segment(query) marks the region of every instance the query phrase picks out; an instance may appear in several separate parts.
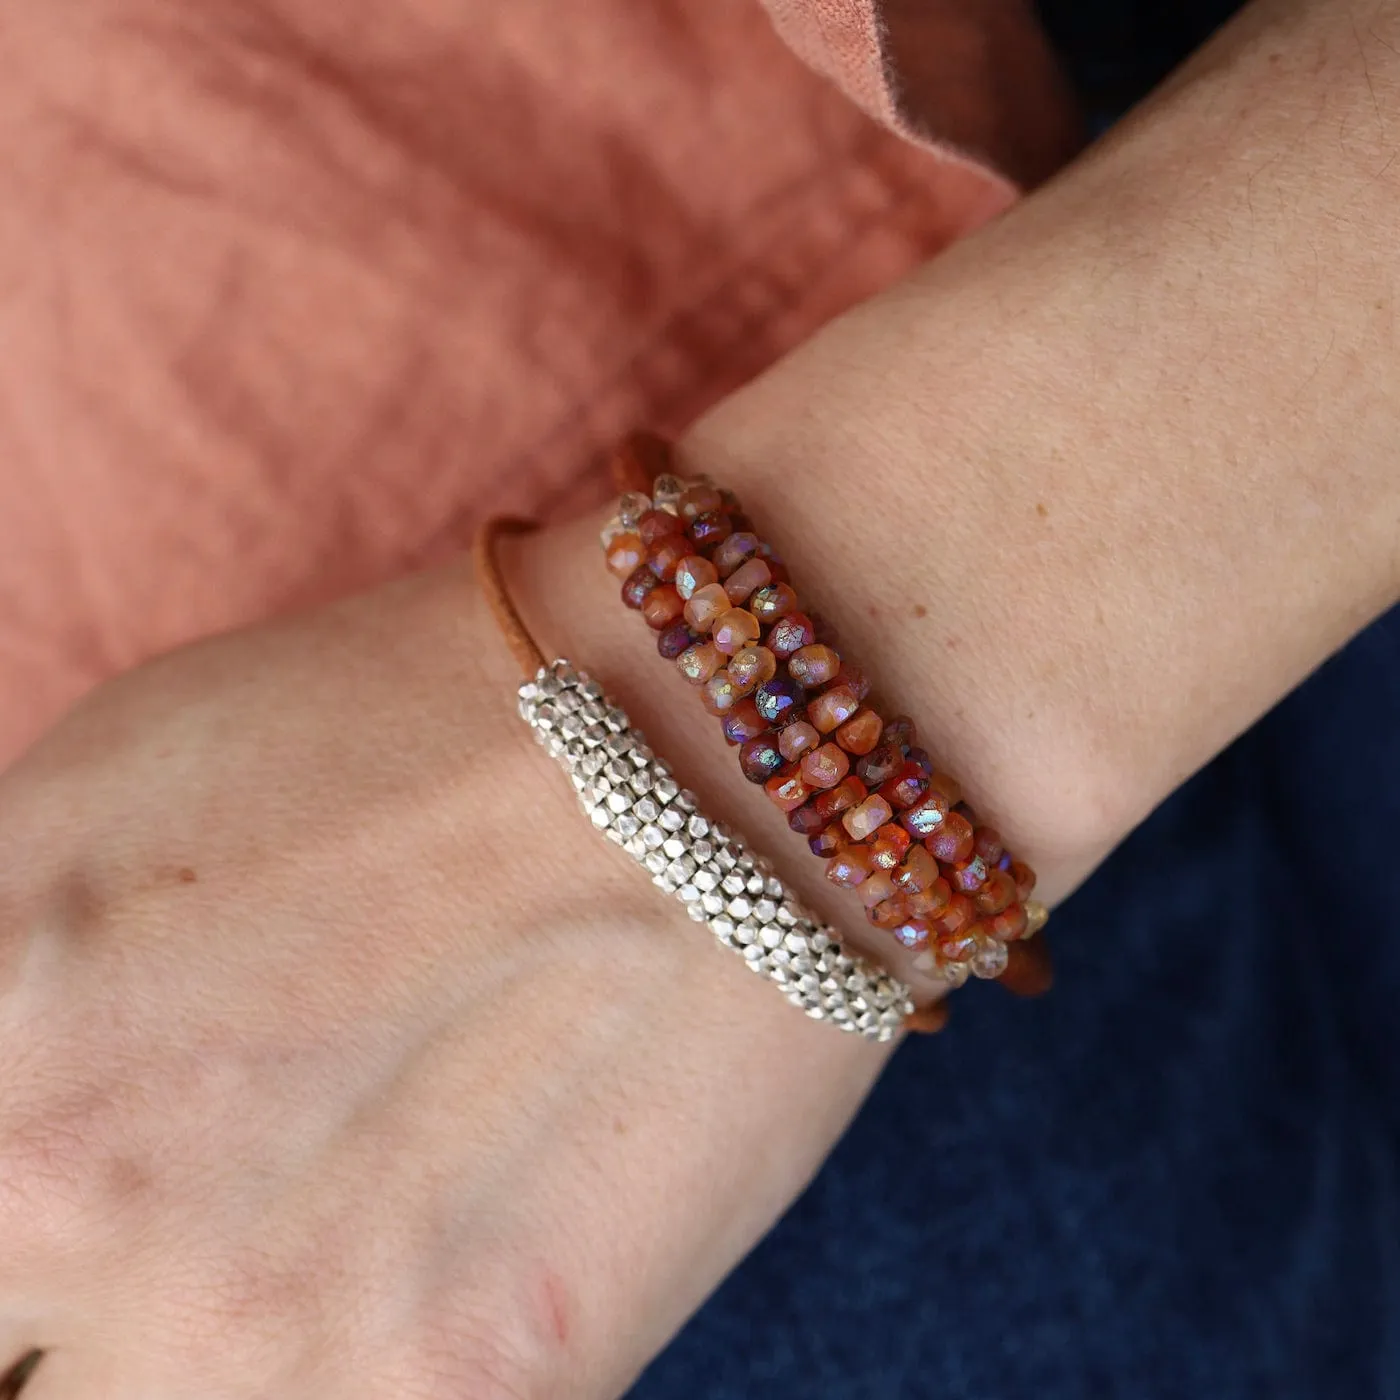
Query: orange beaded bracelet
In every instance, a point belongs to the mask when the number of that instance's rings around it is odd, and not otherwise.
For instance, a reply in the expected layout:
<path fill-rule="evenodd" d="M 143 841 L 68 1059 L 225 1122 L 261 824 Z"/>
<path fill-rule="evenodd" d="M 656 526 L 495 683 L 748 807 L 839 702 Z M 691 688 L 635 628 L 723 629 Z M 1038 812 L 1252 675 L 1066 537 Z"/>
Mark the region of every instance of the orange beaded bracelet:
<path fill-rule="evenodd" d="M 736 497 L 703 477 L 687 482 L 673 474 L 670 444 L 649 434 L 624 442 L 612 464 L 623 499 L 603 535 L 608 568 L 621 580 L 622 602 L 642 615 L 657 636 L 657 648 L 700 693 L 705 709 L 721 720 L 726 739 L 737 747 L 743 775 L 763 788 L 815 854 L 825 860 L 828 880 L 857 894 L 870 922 L 916 953 L 915 966 L 955 988 L 972 976 L 1003 979 L 1017 992 L 1035 995 L 1049 985 L 1049 967 L 1045 954 L 1017 953 L 1047 922 L 1046 907 L 1032 899 L 1035 873 L 1006 850 L 997 830 L 979 822 L 955 781 L 917 744 L 913 722 L 901 714 L 887 718 L 870 699 L 870 680 L 837 651 L 834 637 L 817 616 L 804 612 L 782 559 L 755 531 Z"/>

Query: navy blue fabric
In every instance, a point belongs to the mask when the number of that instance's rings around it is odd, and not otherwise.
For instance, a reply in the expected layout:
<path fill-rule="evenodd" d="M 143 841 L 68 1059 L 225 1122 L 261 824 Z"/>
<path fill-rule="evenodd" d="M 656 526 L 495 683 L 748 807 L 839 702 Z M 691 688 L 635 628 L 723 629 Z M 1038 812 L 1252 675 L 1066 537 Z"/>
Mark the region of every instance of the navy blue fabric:
<path fill-rule="evenodd" d="M 1373 627 L 1165 805 L 1131 837 L 1053 922 L 1060 983 L 1052 997 L 1029 1006 L 981 986 L 960 994 L 952 1030 L 902 1047 L 862 1114 L 810 1190 L 643 1378 L 633 1400 L 806 1400 L 1177 1400 L 1400 1400 L 1400 857 L 1400 610 Z"/>
<path fill-rule="evenodd" d="M 985 986 L 962 992 L 949 1034 L 906 1044 L 814 1185 L 637 1384 L 636 1400 L 1400 1400 L 1400 624 L 1400 610 L 1371 628 L 1167 803 L 1123 845 L 1052 923 L 1060 985 L 1049 999 L 1027 1006 Z M 1053 32 L 1076 48 L 1077 73 L 1106 83 L 1091 99 L 1113 102 L 1113 85 L 1153 79 L 1180 55 L 1183 16 L 1216 23 L 1228 7 L 1220 0 L 1129 6 L 1122 0 L 1043 0 Z"/>

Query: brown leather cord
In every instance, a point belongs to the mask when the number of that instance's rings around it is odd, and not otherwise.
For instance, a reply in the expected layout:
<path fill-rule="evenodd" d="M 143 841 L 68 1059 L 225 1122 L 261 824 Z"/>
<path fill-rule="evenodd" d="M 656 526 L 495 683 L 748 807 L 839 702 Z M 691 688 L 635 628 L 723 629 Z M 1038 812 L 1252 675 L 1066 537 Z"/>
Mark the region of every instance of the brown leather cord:
<path fill-rule="evenodd" d="M 474 560 L 476 577 L 496 623 L 526 679 L 532 679 L 548 663 L 515 606 L 504 579 L 497 552 L 498 540 L 504 535 L 522 536 L 532 533 L 539 528 L 535 522 L 517 518 L 497 517 L 486 520 L 478 529 L 474 543 Z"/>

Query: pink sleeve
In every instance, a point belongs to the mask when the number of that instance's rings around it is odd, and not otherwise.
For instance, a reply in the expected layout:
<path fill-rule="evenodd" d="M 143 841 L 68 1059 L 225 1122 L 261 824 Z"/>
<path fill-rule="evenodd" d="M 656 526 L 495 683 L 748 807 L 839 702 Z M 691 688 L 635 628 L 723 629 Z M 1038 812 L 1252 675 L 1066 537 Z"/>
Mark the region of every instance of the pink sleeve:
<path fill-rule="evenodd" d="M 1078 121 L 1068 87 L 1025 0 L 763 0 L 779 33 L 808 64 L 834 81 L 869 114 L 904 136 L 939 151 L 946 157 L 989 167 L 1017 185 L 1033 185 L 1049 175 L 1072 154 L 1079 141 Z"/>

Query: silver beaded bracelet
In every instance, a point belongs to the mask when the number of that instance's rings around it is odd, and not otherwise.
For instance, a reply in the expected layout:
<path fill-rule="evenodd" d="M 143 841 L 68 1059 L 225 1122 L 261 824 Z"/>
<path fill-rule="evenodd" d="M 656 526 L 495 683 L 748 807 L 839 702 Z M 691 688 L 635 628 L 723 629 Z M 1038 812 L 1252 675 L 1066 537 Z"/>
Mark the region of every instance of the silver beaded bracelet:
<path fill-rule="evenodd" d="M 909 988 L 876 966 L 845 951 L 833 931 L 800 905 L 765 860 L 750 853 L 736 833 L 699 812 L 694 796 L 678 784 L 671 771 L 598 684 L 560 659 L 520 687 L 520 712 L 542 746 L 566 770 L 593 825 L 642 865 L 658 887 L 680 899 L 693 920 L 705 923 L 723 946 L 741 955 L 750 969 L 767 977 L 808 1016 L 880 1043 L 891 1039 L 914 1008 Z"/>

